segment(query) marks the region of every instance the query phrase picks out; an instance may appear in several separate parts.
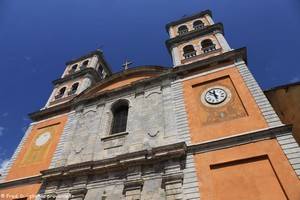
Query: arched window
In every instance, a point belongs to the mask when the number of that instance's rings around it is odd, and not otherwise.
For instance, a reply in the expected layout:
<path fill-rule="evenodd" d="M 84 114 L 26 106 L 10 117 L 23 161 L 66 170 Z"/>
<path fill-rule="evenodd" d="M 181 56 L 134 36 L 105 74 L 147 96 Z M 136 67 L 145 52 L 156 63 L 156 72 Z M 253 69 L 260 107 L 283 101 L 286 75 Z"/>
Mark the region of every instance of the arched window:
<path fill-rule="evenodd" d="M 126 131 L 127 124 L 128 110 L 128 102 L 124 100 L 121 100 L 112 107 L 113 119 L 112 123 L 111 134 L 114 134 L 124 132 Z"/>
<path fill-rule="evenodd" d="M 72 64 L 71 70 L 70 68 L 69 73 L 74 73 L 76 70 L 78 66 L 78 64 L 74 64 L 73 66 Z"/>
<path fill-rule="evenodd" d="M 206 53 L 212 51 L 216 49 L 215 46 L 215 44 L 211 41 L 213 40 L 207 39 L 206 39 L 202 41 L 201 44 L 203 52 Z"/>
<path fill-rule="evenodd" d="M 86 60 L 82 63 L 81 68 L 86 68 L 89 62 L 89 60 Z"/>
<path fill-rule="evenodd" d="M 193 28 L 196 30 L 200 30 L 204 28 L 204 24 L 201 20 L 197 20 L 193 22 Z"/>
<path fill-rule="evenodd" d="M 101 78 L 103 78 L 103 69 L 102 65 L 99 65 L 98 69 L 98 73 Z"/>
<path fill-rule="evenodd" d="M 71 89 L 68 94 L 68 95 L 72 95 L 76 93 L 77 89 L 78 89 L 79 83 L 74 83 L 71 88 Z"/>
<path fill-rule="evenodd" d="M 63 97 L 66 90 L 66 87 L 61 88 L 58 92 L 58 93 L 55 97 L 55 99 L 58 99 Z"/>
<path fill-rule="evenodd" d="M 179 27 L 178 30 L 178 34 L 180 35 L 184 34 L 188 32 L 188 29 L 186 25 L 183 25 Z"/>
<path fill-rule="evenodd" d="M 183 54 L 184 52 L 183 56 L 186 58 L 189 58 L 195 56 L 196 56 L 196 52 L 193 46 L 194 45 L 188 45 L 183 48 Z"/>

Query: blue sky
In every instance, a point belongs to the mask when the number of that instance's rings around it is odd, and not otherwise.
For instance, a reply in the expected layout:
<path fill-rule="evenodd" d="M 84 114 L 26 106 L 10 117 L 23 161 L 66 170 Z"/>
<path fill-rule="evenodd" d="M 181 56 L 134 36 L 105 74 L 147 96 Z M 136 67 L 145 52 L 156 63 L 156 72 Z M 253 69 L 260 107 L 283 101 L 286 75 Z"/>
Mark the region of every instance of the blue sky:
<path fill-rule="evenodd" d="M 300 0 L 257 0 L 245 1 L 227 0 L 223 1 L 211 0 L 113 0 L 106 1 L 92 0 L 0 0 L 0 74 L 0 95 L 1 99 L 0 110 L 0 163 L 11 157 L 24 132 L 30 121 L 27 117 L 28 113 L 35 111 L 42 107 L 46 101 L 52 89 L 51 81 L 59 77 L 63 71 L 65 62 L 98 48 L 102 48 L 107 59 L 114 71 L 120 70 L 122 64 L 127 56 L 133 61 L 135 66 L 147 64 L 171 66 L 171 59 L 165 47 L 164 43 L 168 36 L 165 30 L 165 24 L 173 20 L 207 9 L 212 9 L 215 22 L 223 22 L 225 27 L 225 36 L 232 48 L 238 48 L 246 46 L 248 50 L 248 64 L 260 85 L 265 89 L 278 85 L 293 82 L 300 81 L 300 69 L 298 64 L 300 41 Z"/>

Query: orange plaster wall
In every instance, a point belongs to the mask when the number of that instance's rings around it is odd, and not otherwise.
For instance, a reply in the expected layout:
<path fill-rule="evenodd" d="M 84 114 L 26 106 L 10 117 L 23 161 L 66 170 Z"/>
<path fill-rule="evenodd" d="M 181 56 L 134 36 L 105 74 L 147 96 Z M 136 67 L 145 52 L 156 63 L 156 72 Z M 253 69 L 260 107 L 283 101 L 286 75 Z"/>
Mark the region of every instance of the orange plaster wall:
<path fill-rule="evenodd" d="M 122 80 L 116 80 L 116 82 L 112 83 L 105 87 L 98 91 L 100 92 L 108 90 L 112 90 L 118 88 L 128 85 L 136 81 L 148 78 L 155 77 L 155 75 L 151 74 L 149 75 L 142 75 L 134 76 L 130 78 L 126 78 Z"/>
<path fill-rule="evenodd" d="M 233 200 L 237 199 L 274 200 L 282 200 L 286 199 L 293 200 L 300 200 L 300 182 L 298 178 L 276 140 L 272 139 L 225 149 L 199 154 L 194 156 L 201 197 L 204 200 Z"/>
<path fill-rule="evenodd" d="M 35 184 L 31 184 L 18 187 L 14 187 L 3 190 L 0 190 L 0 200 L 9 200 L 21 198 L 27 197 L 27 200 L 35 200 L 36 195 L 38 192 L 40 188 L 41 184 L 39 183 Z"/>
<path fill-rule="evenodd" d="M 251 95 L 250 92 L 244 82 L 237 69 L 232 67 L 216 72 L 206 75 L 187 80 L 183 82 L 183 87 L 185 104 L 188 116 L 188 120 L 190 129 L 192 143 L 196 143 L 228 136 L 244 132 L 265 128 L 268 126 L 262 115 L 255 101 Z M 214 123 L 212 124 L 202 124 L 201 119 L 205 113 L 206 108 L 200 100 L 201 91 L 192 87 L 198 84 L 206 84 L 206 82 L 213 86 L 212 81 L 216 80 L 221 77 L 230 77 L 231 82 L 234 89 L 237 96 L 240 100 L 239 107 L 243 107 L 243 108 L 247 114 L 246 116 Z"/>
<path fill-rule="evenodd" d="M 48 168 L 52 159 L 52 157 L 55 151 L 65 124 L 67 120 L 67 115 L 65 115 L 60 117 L 48 120 L 37 124 L 32 127 L 32 130 L 28 137 L 15 161 L 12 166 L 6 178 L 6 181 L 12 180 L 35 175 L 39 175 L 41 170 L 44 170 Z M 38 150 L 36 155 L 41 157 L 32 158 L 37 162 L 27 162 L 26 159 L 27 157 L 30 158 L 28 152 L 34 148 L 36 138 L 41 134 L 42 134 L 44 130 L 47 130 L 50 129 L 53 131 L 51 138 L 45 146 L 45 149 L 42 149 L 39 153 Z"/>
<path fill-rule="evenodd" d="M 286 124 L 292 124 L 293 128 L 292 132 L 295 138 L 298 142 L 300 145 L 300 106 L 299 102 L 300 96 L 300 84 L 296 85 L 292 85 L 281 88 L 266 91 L 265 94 L 269 100 L 277 114 L 280 118 L 283 123 Z"/>

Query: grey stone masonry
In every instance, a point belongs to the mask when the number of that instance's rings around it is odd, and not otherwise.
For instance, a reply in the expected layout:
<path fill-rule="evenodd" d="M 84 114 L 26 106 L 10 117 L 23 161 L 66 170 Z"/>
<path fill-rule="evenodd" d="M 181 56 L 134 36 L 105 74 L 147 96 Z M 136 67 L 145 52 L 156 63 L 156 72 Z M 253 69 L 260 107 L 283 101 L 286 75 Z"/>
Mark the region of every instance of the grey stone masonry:
<path fill-rule="evenodd" d="M 238 60 L 237 60 L 235 64 L 239 71 L 242 77 L 251 93 L 257 104 L 260 110 L 269 126 L 270 127 L 278 126 L 282 125 L 282 124 L 279 118 L 270 103 L 266 97 L 258 84 L 249 70 L 245 63 L 242 59 Z"/>
<path fill-rule="evenodd" d="M 173 96 L 174 100 L 176 124 L 177 128 L 178 136 L 178 140 L 180 141 L 184 141 L 188 144 L 192 143 L 191 142 L 190 136 L 189 133 L 189 128 L 187 115 L 185 107 L 184 100 L 183 89 L 182 82 L 178 81 L 173 83 L 172 84 Z"/>
<path fill-rule="evenodd" d="M 18 155 L 23 147 L 24 143 L 26 142 L 27 138 L 30 133 L 32 129 L 32 125 L 33 127 L 32 123 L 28 128 L 23 137 L 17 148 L 14 153 L 7 166 L 4 170 L 0 177 L 0 183 L 4 182 L 5 179 L 12 165 L 16 159 Z"/>
<path fill-rule="evenodd" d="M 69 197 L 66 199 L 83 199 L 87 200 L 100 199 L 114 200 L 118 199 L 131 200 L 180 200 L 194 200 L 199 199 L 197 179 L 195 173 L 192 154 L 188 155 L 188 159 L 185 159 L 185 152 L 180 153 L 176 152 L 171 153 L 176 157 L 170 156 L 170 160 L 167 156 L 164 158 L 159 156 L 154 159 L 150 158 L 141 158 L 145 161 L 138 163 L 136 157 L 127 164 L 121 161 L 122 168 L 112 169 L 113 164 L 108 164 L 104 171 L 99 171 L 100 168 L 95 168 L 96 162 L 92 164 L 92 168 L 86 167 L 79 163 L 78 168 L 66 172 L 64 166 L 61 172 L 55 171 L 55 169 L 49 169 L 55 172 L 51 175 L 49 174 L 42 177 L 44 183 L 40 195 L 51 195 L 55 196 L 59 199 L 65 197 Z M 172 151 L 165 149 L 166 153 Z M 162 156 L 162 152 L 158 153 Z M 106 165 L 98 165 L 103 167 Z M 91 170 L 95 170 L 92 174 Z"/>
<path fill-rule="evenodd" d="M 188 124 L 184 106 L 182 88 L 181 83 L 171 84 L 171 79 L 154 85 L 142 87 L 138 90 L 134 89 L 120 94 L 102 98 L 97 101 L 87 105 L 78 106 L 73 112 L 69 114 L 69 118 L 64 130 L 53 159 L 50 168 L 58 167 L 73 164 L 95 160 L 99 160 L 111 158 L 123 154 L 135 152 L 147 149 L 151 151 L 152 148 L 184 141 L 189 142 Z M 115 134 L 110 134 L 112 121 L 112 106 L 119 101 L 126 101 L 129 105 L 126 131 Z"/>
<path fill-rule="evenodd" d="M 287 133 L 280 135 L 277 136 L 277 140 L 290 163 L 298 176 L 300 179 L 300 149 L 299 145 L 296 141 L 291 132 Z"/>
<path fill-rule="evenodd" d="M 183 198 L 182 182 L 184 177 L 184 176 L 181 169 L 181 165 L 179 161 L 167 161 L 165 165 L 165 170 L 164 168 L 165 173 L 162 177 L 162 183 L 164 190 L 165 188 L 166 200 L 182 200 Z"/>
<path fill-rule="evenodd" d="M 137 200 L 141 199 L 141 193 L 143 186 L 143 180 L 141 176 L 142 174 L 141 166 L 129 166 L 127 172 L 127 177 L 125 182 L 124 183 L 124 187 L 125 199 L 128 200 Z"/>
<path fill-rule="evenodd" d="M 75 113 L 74 112 L 70 112 L 68 116 L 68 120 L 65 125 L 63 132 L 61 135 L 61 137 L 56 149 L 55 153 L 54 154 L 49 168 L 53 168 L 57 166 L 60 166 L 61 159 L 62 157 L 64 144 L 65 144 L 67 140 L 70 135 L 72 125 L 73 125 L 72 123 L 74 120 Z"/>
<path fill-rule="evenodd" d="M 200 198 L 200 194 L 198 182 L 195 165 L 193 154 L 187 154 L 185 163 L 185 167 L 183 170 L 184 177 L 183 182 L 183 187 L 182 185 L 183 191 L 183 199 L 186 200 L 199 200 Z"/>

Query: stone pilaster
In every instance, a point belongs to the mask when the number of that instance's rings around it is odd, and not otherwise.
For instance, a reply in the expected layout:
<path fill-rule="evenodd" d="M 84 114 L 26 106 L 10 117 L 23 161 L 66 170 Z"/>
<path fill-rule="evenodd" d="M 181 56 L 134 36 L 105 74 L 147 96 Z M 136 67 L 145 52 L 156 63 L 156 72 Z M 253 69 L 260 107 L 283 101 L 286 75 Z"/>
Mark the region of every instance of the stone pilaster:
<path fill-rule="evenodd" d="M 183 199 L 183 191 L 182 187 L 183 183 L 183 173 L 179 172 L 181 173 L 167 174 L 163 175 L 162 180 L 162 184 L 166 194 L 166 200 L 179 200 Z"/>
<path fill-rule="evenodd" d="M 71 198 L 70 196 L 69 200 L 84 200 L 85 196 L 87 192 L 87 189 L 85 188 L 74 188 L 76 189 L 72 189 L 70 190 Z"/>
<path fill-rule="evenodd" d="M 80 176 L 82 177 L 77 177 L 73 183 L 73 187 L 72 188 L 69 192 L 71 196 L 70 195 L 70 200 L 84 200 L 85 196 L 87 192 L 87 190 L 86 186 L 88 181 L 88 177 L 86 176 Z"/>
<path fill-rule="evenodd" d="M 38 199 L 37 197 L 36 200 L 47 200 L 51 199 L 51 200 L 56 198 L 57 196 L 57 192 L 56 194 L 58 187 L 59 183 L 60 185 L 59 181 L 51 181 L 47 183 L 44 183 L 44 188 L 41 192 L 40 190 L 41 195 L 38 195 Z"/>
<path fill-rule="evenodd" d="M 141 193 L 143 185 L 143 180 L 141 176 L 141 166 L 131 166 L 133 167 L 129 167 L 127 173 L 127 179 L 124 183 L 124 191 L 125 199 L 128 200 L 140 200 L 141 198 Z"/>
<path fill-rule="evenodd" d="M 250 71 L 243 60 L 239 59 L 237 59 L 235 64 L 244 81 L 253 97 L 257 104 L 261 112 L 269 126 L 270 127 L 282 126 L 283 125 L 267 98 L 258 84 Z"/>
<path fill-rule="evenodd" d="M 170 161 L 166 163 L 165 168 L 165 173 L 162 177 L 162 185 L 165 190 L 166 196 L 166 200 L 179 200 L 183 199 L 183 187 L 182 189 L 183 183 L 183 173 L 181 169 L 181 166 L 179 161 Z"/>

